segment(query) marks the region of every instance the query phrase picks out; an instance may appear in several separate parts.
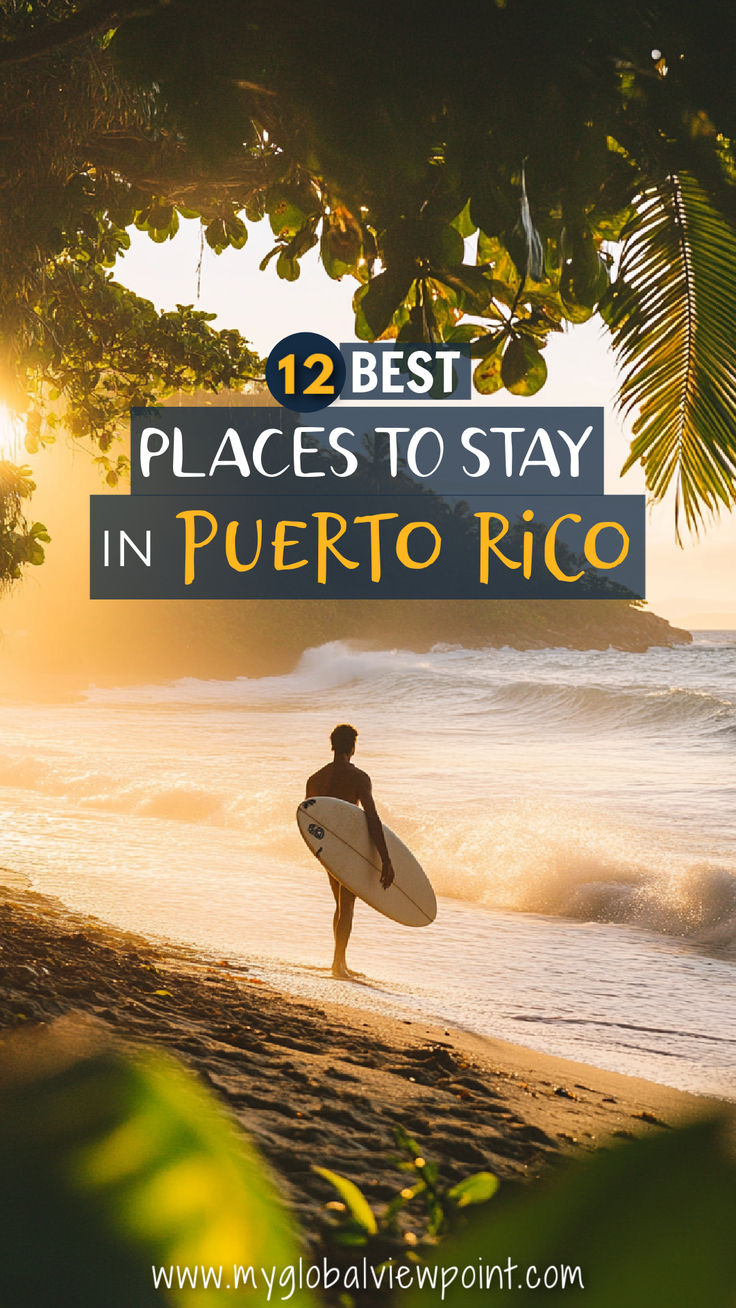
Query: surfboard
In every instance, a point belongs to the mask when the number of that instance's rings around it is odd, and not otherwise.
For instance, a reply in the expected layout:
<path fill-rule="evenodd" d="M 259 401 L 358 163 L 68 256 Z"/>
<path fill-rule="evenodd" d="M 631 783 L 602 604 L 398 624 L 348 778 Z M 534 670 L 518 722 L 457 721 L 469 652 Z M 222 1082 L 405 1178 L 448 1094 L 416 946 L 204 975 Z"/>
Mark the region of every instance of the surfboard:
<path fill-rule="evenodd" d="M 306 799 L 297 808 L 297 824 L 304 841 L 321 864 L 343 885 L 383 915 L 404 925 L 418 927 L 430 924 L 436 918 L 437 906 L 433 889 L 418 861 L 396 834 L 384 825 L 383 830 L 395 874 L 394 882 L 386 890 L 380 883 L 381 860 L 369 834 L 365 812 L 356 805 L 336 798 L 319 796 Z"/>

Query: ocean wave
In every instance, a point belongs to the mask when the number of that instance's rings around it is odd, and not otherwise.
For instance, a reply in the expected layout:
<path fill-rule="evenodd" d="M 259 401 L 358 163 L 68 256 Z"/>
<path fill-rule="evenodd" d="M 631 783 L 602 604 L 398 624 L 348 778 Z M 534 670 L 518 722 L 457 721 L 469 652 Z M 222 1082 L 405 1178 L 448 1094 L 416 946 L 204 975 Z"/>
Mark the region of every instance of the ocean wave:
<path fill-rule="evenodd" d="M 550 804 L 512 803 L 491 808 L 484 817 L 460 811 L 452 818 L 440 822 L 418 816 L 401 831 L 429 873 L 437 892 L 491 909 L 534 913 L 577 920 L 634 926 L 699 945 L 736 951 L 736 862 L 726 846 L 716 858 L 703 860 L 663 829 L 648 824 L 638 827 L 612 818 Z"/>
<path fill-rule="evenodd" d="M 680 869 L 673 875 L 659 875 L 650 871 L 616 868 L 605 861 L 599 868 L 588 858 L 577 864 L 569 862 L 563 873 L 552 870 L 550 874 L 532 875 L 512 891 L 477 877 L 466 897 L 482 903 L 483 907 L 534 913 L 583 921 L 633 926 L 677 939 L 686 939 L 697 945 L 736 951 L 736 874 L 724 868 L 695 863 Z M 451 886 L 454 897 L 464 898 L 462 883 Z M 437 880 L 441 894 L 444 879 L 440 876 Z"/>
<path fill-rule="evenodd" d="M 633 925 L 676 938 L 686 938 L 697 944 L 736 950 L 736 875 L 724 869 L 695 864 L 673 878 L 650 875 L 639 881 L 584 881 L 573 887 L 557 906 L 558 915 L 583 920 Z"/>
<path fill-rule="evenodd" d="M 36 804 L 51 832 L 61 813 L 83 841 L 91 813 L 105 819 L 121 844 L 130 835 L 150 844 L 154 861 L 181 836 L 172 824 L 185 823 L 232 832 L 233 847 L 302 866 L 293 808 L 338 716 L 355 716 L 383 818 L 413 848 L 439 892 L 483 907 L 633 925 L 710 947 L 736 949 L 736 842 L 725 752 L 736 734 L 735 650 L 662 649 L 642 657 L 618 652 L 475 650 L 443 645 L 426 653 L 360 647 L 336 641 L 305 652 L 291 674 L 90 691 L 85 704 L 9 717 L 0 753 L 0 784 L 21 808 L 24 790 L 45 797 Z"/>
<path fill-rule="evenodd" d="M 256 707 L 272 703 L 289 707 L 296 700 L 336 689 L 351 683 L 382 681 L 404 674 L 431 674 L 433 670 L 431 656 L 398 649 L 383 651 L 365 649 L 343 641 L 334 641 L 304 651 L 293 671 L 279 676 L 239 677 L 229 681 L 183 678 L 167 684 L 138 685 L 113 688 L 90 687 L 85 696 L 87 703 L 111 706 L 154 706 L 162 708 Z"/>
<path fill-rule="evenodd" d="M 69 763 L 50 763 L 48 759 L 30 755 L 22 759 L 0 755 L 0 786 L 16 791 L 29 791 L 77 806 L 123 815 L 137 815 L 185 822 L 227 825 L 227 814 L 232 805 L 232 797 L 224 791 L 195 784 L 187 780 L 175 781 L 161 780 L 153 785 L 150 778 L 142 777 L 138 780 L 91 768 L 82 770 Z"/>
<path fill-rule="evenodd" d="M 736 951 L 736 868 L 726 843 L 717 859 L 706 861 L 694 855 L 694 844 L 649 821 L 638 826 L 581 807 L 531 800 L 494 801 L 491 796 L 485 805 L 476 800 L 449 804 L 381 803 L 381 816 L 408 843 L 426 869 L 438 893 L 488 909 L 541 914 L 577 920 L 635 926 L 705 947 Z M 293 821 L 295 798 L 275 785 L 250 785 L 242 792 L 164 770 L 159 776 L 119 777 L 107 771 L 50 765 L 41 756 L 19 760 L 0 755 L 0 784 L 48 797 L 50 814 L 96 813 L 112 824 L 136 822 L 136 839 L 146 839 L 155 859 L 178 838 L 175 823 L 231 831 L 235 858 L 243 854 L 283 859 L 299 867 L 300 848 Z M 111 837 L 124 840 L 125 826 L 111 826 Z M 705 832 L 698 844 L 705 847 L 709 838 Z"/>
<path fill-rule="evenodd" d="M 596 684 L 576 685 L 527 681 L 509 684 L 495 689 L 492 708 L 537 721 L 542 714 L 546 721 L 565 728 L 599 726 L 618 732 L 635 731 L 655 732 L 681 728 L 715 735 L 736 733 L 736 703 L 725 696 L 707 691 L 674 686 L 659 689 L 610 687 Z"/>
<path fill-rule="evenodd" d="M 467 650 L 452 646 L 438 646 L 423 654 L 402 649 L 374 650 L 337 640 L 305 651 L 292 672 L 277 676 L 215 681 L 188 678 L 164 685 L 133 686 L 113 689 L 89 688 L 86 701 L 93 706 L 171 710 L 294 708 L 333 703 L 334 693 L 353 687 L 362 704 L 372 706 L 384 702 L 388 695 L 400 696 L 405 707 L 420 709 L 429 701 L 451 722 L 473 716 L 489 728 L 497 714 L 513 720 L 520 730 L 537 729 L 541 721 L 565 732 L 600 730 L 651 735 L 658 732 L 682 731 L 727 740 L 736 734 L 736 697 L 728 677 L 713 678 L 711 684 L 680 684 L 673 676 L 693 669 L 672 663 L 665 650 L 656 673 L 648 663 L 645 678 L 631 678 L 641 667 L 630 662 L 639 656 L 607 651 L 595 657 L 584 651 Z"/>

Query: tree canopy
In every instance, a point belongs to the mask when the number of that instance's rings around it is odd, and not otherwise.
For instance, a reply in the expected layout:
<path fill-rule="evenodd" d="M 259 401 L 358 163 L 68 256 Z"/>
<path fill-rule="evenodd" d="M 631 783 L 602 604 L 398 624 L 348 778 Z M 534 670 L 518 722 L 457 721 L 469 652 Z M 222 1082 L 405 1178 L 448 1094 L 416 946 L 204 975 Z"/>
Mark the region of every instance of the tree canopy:
<path fill-rule="evenodd" d="M 599 314 L 610 331 L 622 367 L 621 404 L 636 415 L 629 464 L 641 459 L 655 499 L 673 486 L 689 527 L 736 501 L 736 237 L 732 10 L 714 2 L 591 5 L 588 0 L 499 0 L 459 12 L 445 0 L 407 0 L 390 10 L 343 3 L 247 0 L 6 1 L 1 6 L 0 390 L 5 401 L 24 413 L 30 453 L 60 425 L 93 445 L 111 484 L 126 468 L 113 443 L 130 405 L 151 402 L 176 389 L 239 387 L 259 373 L 260 363 L 237 332 L 214 331 L 208 314 L 187 305 L 163 314 L 115 282 L 113 270 L 133 224 L 159 243 L 175 237 L 182 217 L 198 217 L 213 251 L 246 245 L 249 224 L 268 217 L 278 276 L 296 281 L 304 253 L 317 246 L 327 276 L 355 278 L 355 330 L 359 338 L 472 343 L 477 391 L 534 395 L 546 382 L 545 345 L 550 334 Z M 15 513 L 16 565 L 39 557 Z"/>

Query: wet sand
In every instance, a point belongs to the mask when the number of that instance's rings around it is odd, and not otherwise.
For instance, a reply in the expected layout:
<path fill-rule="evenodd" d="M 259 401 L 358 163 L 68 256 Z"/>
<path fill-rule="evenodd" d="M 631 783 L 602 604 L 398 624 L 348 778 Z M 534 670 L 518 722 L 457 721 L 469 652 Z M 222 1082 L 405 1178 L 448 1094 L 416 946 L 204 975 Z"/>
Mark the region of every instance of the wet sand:
<path fill-rule="evenodd" d="M 427 1157 L 435 1159 L 449 1181 L 484 1168 L 509 1181 L 539 1177 L 558 1156 L 588 1152 L 623 1137 L 659 1131 L 718 1107 L 721 1103 L 419 1020 L 385 1018 L 336 1004 L 309 1005 L 273 989 L 245 970 L 179 946 L 150 941 L 71 912 L 56 900 L 10 886 L 0 889 L 0 1054 L 11 1030 L 75 1013 L 93 1016 L 117 1036 L 161 1046 L 178 1055 L 211 1086 L 264 1152 L 308 1235 L 315 1235 L 324 1203 L 335 1197 L 329 1185 L 311 1170 L 313 1163 L 341 1172 L 359 1184 L 371 1201 L 379 1204 L 400 1189 L 393 1129 L 398 1123 L 416 1139 Z"/>

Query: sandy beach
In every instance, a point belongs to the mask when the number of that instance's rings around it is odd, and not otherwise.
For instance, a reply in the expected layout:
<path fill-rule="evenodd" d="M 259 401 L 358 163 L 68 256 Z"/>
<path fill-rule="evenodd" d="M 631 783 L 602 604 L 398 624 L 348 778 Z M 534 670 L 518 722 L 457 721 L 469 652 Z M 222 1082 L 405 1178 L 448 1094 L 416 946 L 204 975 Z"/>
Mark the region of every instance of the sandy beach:
<path fill-rule="evenodd" d="M 324 1203 L 335 1197 L 327 1183 L 310 1169 L 314 1163 L 350 1176 L 377 1205 L 399 1189 L 393 1128 L 400 1123 L 451 1180 L 484 1168 L 504 1179 L 538 1178 L 559 1155 L 591 1152 L 605 1142 L 662 1130 L 724 1104 L 542 1054 L 515 1045 L 416 1020 L 389 1018 L 336 1004 L 314 1007 L 269 987 L 246 970 L 174 945 L 153 942 L 68 911 L 59 901 L 11 886 L 3 887 L 0 911 L 0 1050 L 11 1031 L 76 1013 L 92 1017 L 117 1036 L 163 1047 L 179 1056 L 213 1088 L 265 1154 L 309 1238 L 318 1233 Z"/>

